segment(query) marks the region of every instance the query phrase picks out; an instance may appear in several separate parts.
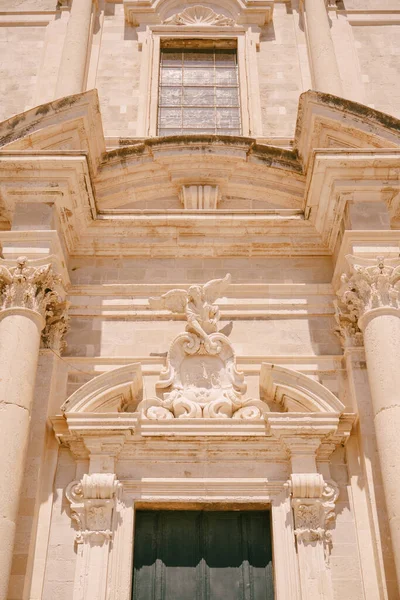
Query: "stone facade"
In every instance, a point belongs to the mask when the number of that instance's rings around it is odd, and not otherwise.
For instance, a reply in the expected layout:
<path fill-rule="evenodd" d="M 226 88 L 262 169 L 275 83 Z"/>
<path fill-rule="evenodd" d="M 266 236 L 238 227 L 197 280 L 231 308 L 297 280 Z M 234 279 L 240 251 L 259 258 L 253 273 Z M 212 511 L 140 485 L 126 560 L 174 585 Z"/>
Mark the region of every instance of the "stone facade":
<path fill-rule="evenodd" d="M 279 600 L 398 600 L 400 579 L 400 405 L 398 401 L 400 350 L 400 12 L 397 0 L 281 0 L 190 2 L 119 0 L 0 0 L 0 456 L 0 600 L 131 600 L 135 509 L 271 509 L 275 599 Z M 241 136 L 199 132 L 157 137 L 160 47 L 194 44 L 236 49 Z"/>

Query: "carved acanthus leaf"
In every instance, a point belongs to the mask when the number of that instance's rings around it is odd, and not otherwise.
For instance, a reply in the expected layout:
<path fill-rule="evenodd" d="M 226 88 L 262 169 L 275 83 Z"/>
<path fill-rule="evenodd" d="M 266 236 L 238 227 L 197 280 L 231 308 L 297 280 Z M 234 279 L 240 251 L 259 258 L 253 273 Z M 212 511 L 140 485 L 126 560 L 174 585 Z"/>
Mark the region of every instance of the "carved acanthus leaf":
<path fill-rule="evenodd" d="M 59 291 L 61 288 L 61 280 L 60 276 L 54 273 L 50 263 L 40 267 L 30 266 L 26 257 L 18 257 L 16 266 L 8 268 L 4 265 L 0 265 L 0 309 L 17 308 L 26 308 L 35 311 L 45 318 L 61 303 L 61 297 Z"/>
<path fill-rule="evenodd" d="M 70 327 L 69 324 L 70 319 L 68 314 L 69 302 L 64 302 L 60 303 L 50 303 L 47 310 L 46 324 L 42 332 L 41 340 L 43 348 L 50 348 L 59 354 L 60 354 L 65 350 L 67 345 L 64 338 Z"/>
<path fill-rule="evenodd" d="M 363 345 L 363 335 L 358 325 L 358 315 L 356 311 L 339 300 L 334 303 L 335 307 L 335 316 L 336 324 L 335 332 L 340 339 L 341 343 L 344 348 L 355 347 L 359 347 Z"/>
<path fill-rule="evenodd" d="M 185 10 L 180 13 L 175 14 L 163 22 L 166 24 L 180 25 L 221 26 L 231 26 L 235 25 L 235 21 L 233 19 L 229 18 L 224 15 L 215 13 L 211 8 L 200 5 L 196 5 L 185 9 Z"/>

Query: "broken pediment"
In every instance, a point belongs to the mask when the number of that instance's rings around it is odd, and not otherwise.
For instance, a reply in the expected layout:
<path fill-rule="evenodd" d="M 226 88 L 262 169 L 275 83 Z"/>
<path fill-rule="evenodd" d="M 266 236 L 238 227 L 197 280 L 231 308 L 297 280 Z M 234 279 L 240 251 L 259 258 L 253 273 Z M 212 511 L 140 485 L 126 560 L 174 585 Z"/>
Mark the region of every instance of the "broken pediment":
<path fill-rule="evenodd" d="M 61 408 L 62 412 L 67 415 L 73 413 L 111 413 L 122 412 L 128 407 L 135 407 L 138 403 L 141 397 L 143 385 L 142 380 L 141 367 L 138 363 L 127 365 L 102 374 L 92 379 L 77 390 L 65 401 Z"/>
<path fill-rule="evenodd" d="M 273 403 L 279 405 L 283 412 L 340 414 L 344 411 L 345 407 L 333 393 L 320 383 L 301 373 L 291 369 L 268 363 L 263 363 L 261 367 L 260 376 L 260 396 L 266 402 Z"/>
<path fill-rule="evenodd" d="M 400 198 L 397 168 L 400 143 L 400 122 L 394 118 L 364 106 L 325 94 L 309 91 L 300 97 L 297 128 L 293 149 L 277 148 L 244 136 L 187 135 L 124 141 L 120 147 L 106 152 L 97 93 L 93 90 L 31 109 L 0 124 L 0 205 L 3 229 L 7 229 L 12 221 L 16 199 L 21 198 L 54 204 L 63 243 L 70 254 L 99 255 L 116 252 L 125 256 L 152 255 L 161 248 L 164 257 L 187 256 L 248 256 L 333 254 L 341 230 L 347 204 L 365 200 L 385 203 L 388 207 L 391 227 L 397 228 L 400 212 Z M 19 232 L 6 232 L 13 242 L 18 241 Z"/>

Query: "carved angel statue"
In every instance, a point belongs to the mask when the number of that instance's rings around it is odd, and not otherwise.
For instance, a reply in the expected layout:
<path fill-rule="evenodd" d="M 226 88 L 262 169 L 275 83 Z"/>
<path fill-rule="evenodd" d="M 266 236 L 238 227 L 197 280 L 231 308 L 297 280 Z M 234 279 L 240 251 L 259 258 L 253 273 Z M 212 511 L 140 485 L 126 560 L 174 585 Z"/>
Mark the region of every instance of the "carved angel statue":
<path fill-rule="evenodd" d="M 223 279 L 218 279 L 212 280 L 203 285 L 191 285 L 187 291 L 183 289 L 175 289 L 170 291 L 158 298 L 149 298 L 149 303 L 151 308 L 157 310 L 168 310 L 175 313 L 185 313 L 187 320 L 186 332 L 197 334 L 204 342 L 209 342 L 209 335 L 217 331 L 217 325 L 220 316 L 218 307 L 213 303 L 221 296 L 231 282 L 231 275 L 227 274 Z"/>

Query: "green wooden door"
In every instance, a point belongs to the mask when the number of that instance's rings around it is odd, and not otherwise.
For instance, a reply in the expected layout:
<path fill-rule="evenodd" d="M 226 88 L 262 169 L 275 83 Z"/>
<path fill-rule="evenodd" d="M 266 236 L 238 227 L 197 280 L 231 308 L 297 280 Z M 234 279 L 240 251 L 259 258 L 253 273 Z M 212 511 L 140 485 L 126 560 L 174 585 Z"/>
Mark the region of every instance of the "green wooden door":
<path fill-rule="evenodd" d="M 133 600 L 274 600 L 273 586 L 272 555 L 269 512 L 265 511 L 228 511 L 224 512 L 204 511 L 137 511 L 136 516 L 134 556 Z"/>

